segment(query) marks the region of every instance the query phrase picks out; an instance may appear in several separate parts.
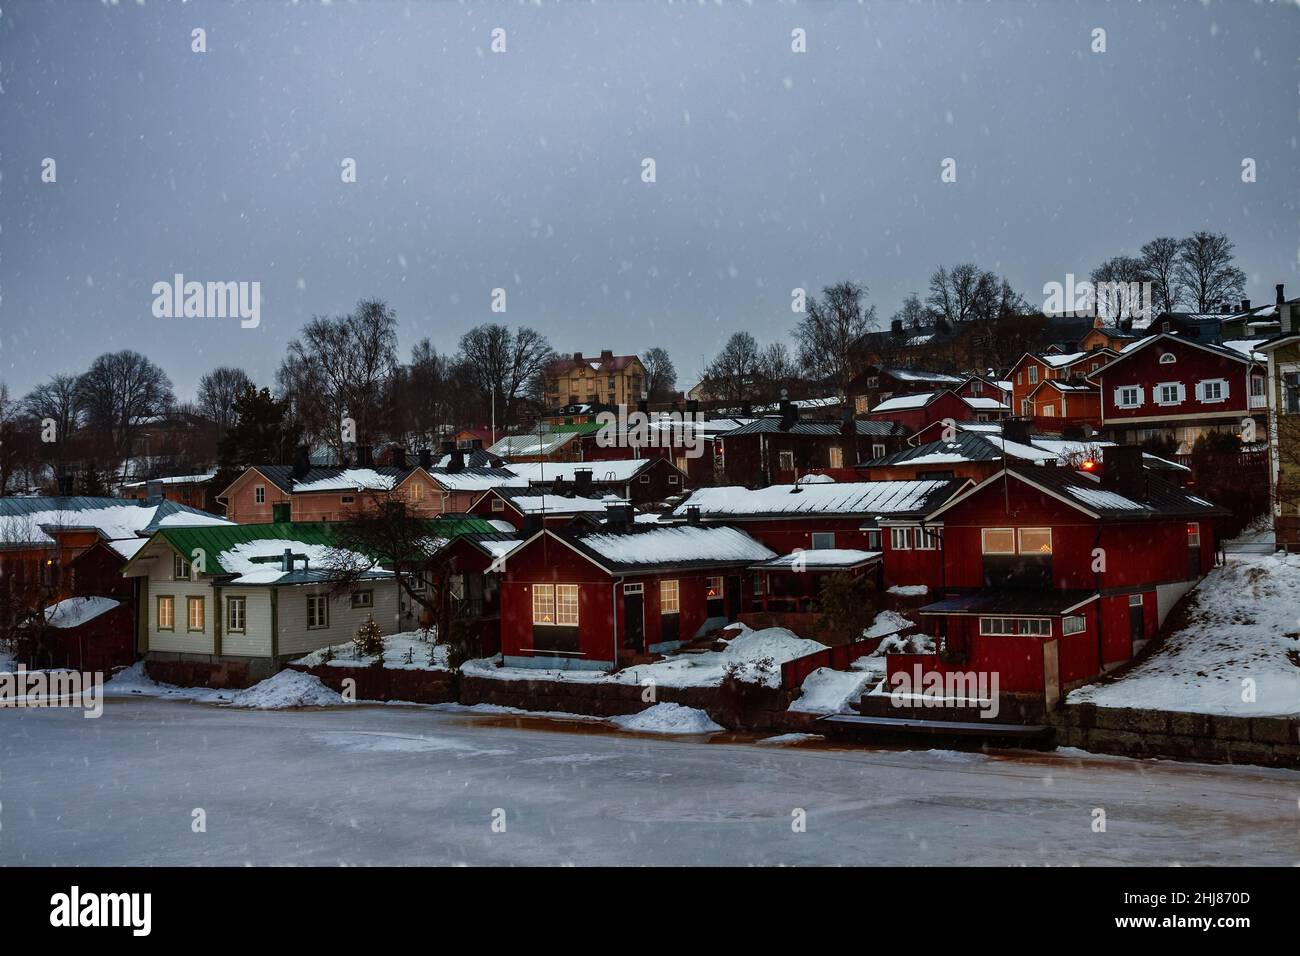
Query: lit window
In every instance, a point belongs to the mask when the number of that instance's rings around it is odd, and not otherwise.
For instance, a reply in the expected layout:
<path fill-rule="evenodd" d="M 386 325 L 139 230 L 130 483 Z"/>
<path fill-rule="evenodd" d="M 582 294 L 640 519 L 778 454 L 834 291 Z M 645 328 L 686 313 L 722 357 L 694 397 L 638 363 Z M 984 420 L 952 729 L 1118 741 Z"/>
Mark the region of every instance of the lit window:
<path fill-rule="evenodd" d="M 175 598 L 171 596 L 159 596 L 157 602 L 157 630 L 174 630 L 174 608 Z"/>
<path fill-rule="evenodd" d="M 1019 549 L 1021 554 L 1052 554 L 1051 528 L 1021 528 L 1019 532 Z"/>
<path fill-rule="evenodd" d="M 227 602 L 227 631 L 233 633 L 243 633 L 246 629 L 246 597 L 228 597 Z"/>
<path fill-rule="evenodd" d="M 829 466 L 832 468 L 843 468 L 843 449 L 839 446 L 832 446 L 829 450 Z"/>
<path fill-rule="evenodd" d="M 1084 632 L 1086 629 L 1086 619 L 1082 616 L 1068 616 L 1063 618 L 1062 623 L 1062 632 L 1065 636 Z"/>
<path fill-rule="evenodd" d="M 256 504 L 264 504 L 266 499 L 265 491 L 266 490 L 264 486 L 259 485 L 254 487 L 254 496 Z"/>
<path fill-rule="evenodd" d="M 500 512 L 505 510 L 505 503 L 503 499 L 497 498 L 493 498 L 491 502 L 491 511 L 496 512 Z"/>
<path fill-rule="evenodd" d="M 890 528 L 891 549 L 896 550 L 909 550 L 911 546 L 910 541 L 911 541 L 910 528 Z"/>
<path fill-rule="evenodd" d="M 577 626 L 579 622 L 579 587 L 575 584 L 561 584 L 555 586 L 556 598 L 556 623 L 561 626 Z"/>
<path fill-rule="evenodd" d="M 662 614 L 671 614 L 678 613 L 680 609 L 679 602 L 679 585 L 677 580 L 666 580 L 660 582 L 660 609 Z"/>
<path fill-rule="evenodd" d="M 422 483 L 416 482 L 411 485 L 410 493 L 412 501 L 421 501 L 424 495 L 424 489 Z"/>
<path fill-rule="evenodd" d="M 192 596 L 187 598 L 187 630 L 193 632 L 200 632 L 204 630 L 205 624 L 205 598 Z"/>
<path fill-rule="evenodd" d="M 1013 529 L 989 528 L 991 529 L 982 529 L 981 535 L 982 543 L 982 554 L 1015 554 L 1015 535 Z"/>
<path fill-rule="evenodd" d="M 835 545 L 835 537 L 834 533 L 813 533 L 811 536 L 811 548 L 814 550 L 825 550 L 834 549 Z"/>
<path fill-rule="evenodd" d="M 1199 547 L 1200 543 L 1200 528 L 1199 523 L 1192 522 L 1187 524 L 1187 534 L 1189 546 Z"/>
<path fill-rule="evenodd" d="M 306 599 L 307 603 L 307 627 L 311 629 L 328 628 L 328 600 L 326 595 L 308 595 Z"/>
<path fill-rule="evenodd" d="M 706 579 L 706 599 L 712 599 L 721 597 L 723 593 L 723 578 L 720 576 L 708 576 Z"/>

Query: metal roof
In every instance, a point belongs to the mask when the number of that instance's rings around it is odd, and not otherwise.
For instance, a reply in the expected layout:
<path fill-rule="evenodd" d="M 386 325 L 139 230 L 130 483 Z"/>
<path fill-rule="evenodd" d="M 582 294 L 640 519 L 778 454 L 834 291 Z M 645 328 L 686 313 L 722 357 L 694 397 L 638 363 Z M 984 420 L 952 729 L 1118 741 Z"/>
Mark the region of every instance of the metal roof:
<path fill-rule="evenodd" d="M 837 436 L 841 434 L 842 423 L 833 421 L 824 422 L 816 421 L 798 421 L 788 428 L 782 428 L 782 419 L 778 417 L 764 417 L 750 422 L 726 433 L 723 437 L 727 439 L 752 434 L 773 433 L 802 436 Z M 895 423 L 866 420 L 854 420 L 856 435 L 886 437 L 903 433 Z"/>

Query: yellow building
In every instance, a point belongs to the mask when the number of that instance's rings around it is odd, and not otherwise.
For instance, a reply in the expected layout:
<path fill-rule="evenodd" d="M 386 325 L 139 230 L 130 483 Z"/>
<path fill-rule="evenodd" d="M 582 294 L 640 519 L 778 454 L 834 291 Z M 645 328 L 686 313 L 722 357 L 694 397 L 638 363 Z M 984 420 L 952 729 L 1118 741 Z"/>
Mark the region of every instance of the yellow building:
<path fill-rule="evenodd" d="M 580 351 L 553 362 L 546 368 L 545 402 L 550 408 L 579 404 L 634 405 L 641 400 L 646 381 L 646 370 L 637 355 L 616 356 L 609 349 L 601 352 L 599 358 L 586 358 Z"/>
<path fill-rule="evenodd" d="M 1283 302 L 1279 305 L 1280 333 L 1273 338 L 1254 347 L 1268 356 L 1268 376 L 1270 487 L 1277 546 L 1289 551 L 1300 550 L 1300 327 L 1300 300 L 1294 303 Z"/>

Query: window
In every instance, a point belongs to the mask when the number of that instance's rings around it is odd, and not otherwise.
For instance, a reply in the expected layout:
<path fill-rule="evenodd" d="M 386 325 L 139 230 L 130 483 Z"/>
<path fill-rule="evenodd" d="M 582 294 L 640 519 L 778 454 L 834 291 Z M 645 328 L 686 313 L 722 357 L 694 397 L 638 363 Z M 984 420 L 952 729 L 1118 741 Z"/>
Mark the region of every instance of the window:
<path fill-rule="evenodd" d="M 980 634 L 991 636 L 1051 636 L 1051 619 L 984 618 L 980 618 Z"/>
<path fill-rule="evenodd" d="M 537 584 L 532 587 L 533 625 L 577 626 L 579 621 L 578 600 L 578 584 Z"/>
<path fill-rule="evenodd" d="M 1050 404 L 1042 406 L 1042 413 L 1043 417 L 1055 417 L 1055 406 Z"/>
<path fill-rule="evenodd" d="M 1159 359 L 1159 364 L 1174 364 L 1177 360 L 1176 356 L 1172 353 L 1166 352 L 1161 355 Z"/>
<path fill-rule="evenodd" d="M 940 539 L 938 530 L 917 528 L 914 535 L 915 546 L 917 550 L 935 550 L 938 548 Z"/>
<path fill-rule="evenodd" d="M 890 528 L 891 549 L 896 550 L 909 550 L 911 546 L 910 541 L 911 541 L 910 528 Z"/>
<path fill-rule="evenodd" d="M 1162 383 L 1156 386 L 1155 399 L 1158 405 L 1173 405 L 1178 404 L 1183 400 L 1184 394 L 1183 386 L 1179 383 Z"/>
<path fill-rule="evenodd" d="M 205 624 L 205 598 L 201 597 L 189 596 L 187 600 L 187 630 L 191 632 L 200 632 L 204 630 Z"/>
<path fill-rule="evenodd" d="M 878 551 L 881 547 L 881 539 L 882 535 L 880 530 L 874 529 L 867 532 L 868 549 Z"/>
<path fill-rule="evenodd" d="M 501 512 L 505 510 L 505 503 L 503 499 L 494 497 L 491 502 L 491 511 L 496 512 Z"/>
<path fill-rule="evenodd" d="M 1038 370 L 1037 366 L 1031 366 L 1027 369 L 1028 375 L 1028 380 L 1029 384 L 1036 384 L 1038 380 Z"/>
<path fill-rule="evenodd" d="M 561 626 L 577 627 L 579 620 L 579 587 L 575 584 L 560 584 L 555 586 L 556 604 L 556 623 Z"/>
<path fill-rule="evenodd" d="M 156 626 L 158 630 L 174 630 L 174 608 L 175 598 L 169 595 L 158 597 L 157 602 Z"/>
<path fill-rule="evenodd" d="M 1200 527 L 1198 522 L 1191 522 L 1187 524 L 1187 534 L 1189 547 L 1199 547 L 1201 542 L 1200 539 Z"/>
<path fill-rule="evenodd" d="M 424 496 L 424 488 L 422 483 L 418 482 L 414 482 L 411 486 L 410 491 L 410 496 L 413 501 L 421 501 Z"/>
<path fill-rule="evenodd" d="M 983 392 L 983 382 L 976 380 L 971 383 L 971 392 L 973 396 L 980 396 Z"/>
<path fill-rule="evenodd" d="M 191 566 L 189 562 L 179 554 L 173 554 L 173 571 L 172 576 L 173 580 L 190 580 L 191 574 Z"/>
<path fill-rule="evenodd" d="M 1138 407 L 1142 404 L 1143 394 L 1143 390 L 1141 386 L 1124 386 L 1116 389 L 1115 397 L 1115 402 L 1118 408 L 1134 408 Z"/>
<path fill-rule="evenodd" d="M 1025 417 L 1032 417 L 1032 404 L 1029 399 L 1026 398 L 1021 400 L 1021 414 Z"/>
<path fill-rule="evenodd" d="M 1282 380 L 1282 414 L 1300 414 L 1300 370 L 1283 373 Z"/>
<path fill-rule="evenodd" d="M 761 596 L 764 592 L 764 583 L 765 575 L 761 574 L 756 574 L 754 577 L 754 588 L 753 592 L 755 596 Z"/>
<path fill-rule="evenodd" d="M 244 633 L 246 629 L 246 597 L 227 597 L 226 630 L 231 633 Z"/>
<path fill-rule="evenodd" d="M 712 599 L 723 596 L 723 580 L 722 576 L 708 576 L 705 581 L 706 587 L 706 599 Z"/>
<path fill-rule="evenodd" d="M 641 475 L 639 478 L 639 482 L 643 484 L 650 484 L 650 475 Z"/>
<path fill-rule="evenodd" d="M 1022 619 L 1018 621 L 1018 632 L 1020 635 L 1051 636 L 1051 621 L 1048 619 Z"/>
<path fill-rule="evenodd" d="M 421 593 L 425 591 L 427 587 L 427 583 L 425 579 L 418 575 L 414 575 L 409 578 L 410 587 L 414 592 Z"/>
<path fill-rule="evenodd" d="M 987 528 L 981 530 L 982 554 L 1015 554 L 1015 537 L 1013 529 Z"/>
<path fill-rule="evenodd" d="M 328 628 L 328 600 L 326 595 L 308 595 L 306 599 L 307 603 L 307 628 L 312 629 Z"/>
<path fill-rule="evenodd" d="M 265 486 L 257 485 L 254 489 L 254 499 L 256 504 L 264 504 L 266 499 L 265 492 Z"/>
<path fill-rule="evenodd" d="M 1252 375 L 1250 378 L 1250 395 L 1253 397 L 1262 397 L 1265 393 L 1265 381 L 1262 376 Z"/>
<path fill-rule="evenodd" d="M 998 618 L 980 618 L 980 635 L 999 636 L 1013 636 L 1015 632 L 1015 623 L 1014 619 Z"/>
<path fill-rule="evenodd" d="M 1062 633 L 1067 636 L 1078 633 L 1083 633 L 1086 629 L 1086 619 L 1082 616 L 1067 616 L 1062 619 Z"/>
<path fill-rule="evenodd" d="M 829 450 L 829 466 L 832 468 L 843 468 L 843 449 L 839 446 L 832 446 Z"/>
<path fill-rule="evenodd" d="M 813 533 L 811 536 L 811 546 L 812 550 L 825 550 L 834 549 L 835 545 L 835 537 L 834 533 Z"/>
<path fill-rule="evenodd" d="M 1019 549 L 1021 554 L 1043 554 L 1050 555 L 1052 551 L 1051 528 L 1022 528 L 1018 530 L 1019 540 Z"/>
<path fill-rule="evenodd" d="M 679 612 L 679 582 L 675 580 L 660 581 L 660 606 L 661 614 L 674 614 Z"/>
<path fill-rule="evenodd" d="M 1162 323 L 1162 332 L 1167 333 L 1171 332 L 1171 323 L 1167 321 Z"/>
<path fill-rule="evenodd" d="M 1135 593 L 1128 596 L 1128 605 L 1131 607 L 1142 607 L 1144 604 L 1144 593 Z"/>
<path fill-rule="evenodd" d="M 355 609 L 373 608 L 373 590 L 354 591 L 351 596 L 351 606 Z"/>
<path fill-rule="evenodd" d="M 668 475 L 668 485 L 677 485 L 679 482 L 679 475 Z"/>
<path fill-rule="evenodd" d="M 872 453 L 874 458 L 880 458 L 886 456 L 886 446 L 882 443 L 874 443 L 872 446 Z"/>
<path fill-rule="evenodd" d="M 878 376 L 873 376 L 867 378 L 867 387 L 873 389 L 878 388 L 879 384 L 879 380 Z"/>
<path fill-rule="evenodd" d="M 346 505 L 354 503 L 354 496 L 340 496 L 340 504 Z"/>
<path fill-rule="evenodd" d="M 779 469 L 783 471 L 791 471 L 795 468 L 793 451 L 789 450 L 784 450 L 779 452 Z"/>
<path fill-rule="evenodd" d="M 1228 383 L 1222 379 L 1214 379 L 1201 381 L 1197 386 L 1199 399 L 1204 402 L 1221 402 L 1226 400 L 1228 396 Z"/>

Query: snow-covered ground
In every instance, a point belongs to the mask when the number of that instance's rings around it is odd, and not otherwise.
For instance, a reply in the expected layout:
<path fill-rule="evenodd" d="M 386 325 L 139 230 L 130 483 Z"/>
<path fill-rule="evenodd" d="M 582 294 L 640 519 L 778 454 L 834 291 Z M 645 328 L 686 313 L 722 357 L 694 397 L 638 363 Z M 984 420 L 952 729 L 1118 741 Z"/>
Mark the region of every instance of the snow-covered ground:
<path fill-rule="evenodd" d="M 781 663 L 824 649 L 825 645 L 798 636 L 786 628 L 774 627 L 755 631 L 743 625 L 732 625 L 739 630 L 739 636 L 729 642 L 724 650 L 677 654 L 651 664 L 633 666 L 611 674 L 594 671 L 565 671 L 530 668 L 498 667 L 492 659 L 468 661 L 462 668 L 463 673 L 503 680 L 561 680 L 631 684 L 653 683 L 659 686 L 684 687 L 717 686 L 729 668 L 733 668 L 741 678 L 774 687 L 779 685 Z"/>
<path fill-rule="evenodd" d="M 1067 702 L 1237 716 L 1300 715 L 1300 555 L 1229 554 L 1225 564 L 1207 575 L 1192 598 L 1191 626 L 1174 634 L 1152 656 L 1119 680 L 1092 684 L 1071 692 Z"/>
<path fill-rule="evenodd" d="M 411 670 L 446 670 L 447 646 L 433 643 L 428 632 L 417 630 L 384 636 L 384 667 Z M 327 649 L 333 655 L 327 664 L 334 667 L 371 667 L 376 661 L 375 655 L 357 657 L 354 643 L 346 642 L 327 648 L 318 649 L 292 663 L 312 667 L 326 663 Z"/>
<path fill-rule="evenodd" d="M 19 710 L 0 713 L 0 766 L 22 770 L 3 774 L 0 865 L 530 865 L 978 864 L 989 865 L 1291 865 L 1296 863 L 1296 797 L 1300 772 L 1065 755 L 870 751 L 809 740 L 793 746 L 759 746 L 729 733 L 683 737 L 626 734 L 598 724 L 558 723 L 410 707 L 352 706 L 313 711 L 234 710 L 166 700 L 116 698 L 98 720 L 86 720 L 75 710 Z M 1092 810 L 1107 809 L 1106 833 L 1092 832 Z M 206 833 L 191 832 L 193 809 L 206 811 Z M 791 829 L 798 810 L 806 811 L 806 833 Z"/>

